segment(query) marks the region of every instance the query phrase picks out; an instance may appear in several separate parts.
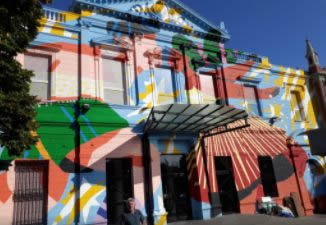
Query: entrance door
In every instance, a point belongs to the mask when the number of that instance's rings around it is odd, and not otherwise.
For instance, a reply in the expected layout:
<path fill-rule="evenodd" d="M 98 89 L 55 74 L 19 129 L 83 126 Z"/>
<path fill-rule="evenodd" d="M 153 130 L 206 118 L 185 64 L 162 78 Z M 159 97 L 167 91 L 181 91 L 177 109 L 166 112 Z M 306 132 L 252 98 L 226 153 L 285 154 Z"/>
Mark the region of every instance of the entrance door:
<path fill-rule="evenodd" d="M 13 221 L 13 225 L 29 225 L 33 224 L 42 225 L 47 225 L 47 208 L 48 186 L 48 161 L 44 160 L 32 160 L 30 161 L 16 161 L 15 164 L 15 187 L 13 199 L 14 205 Z"/>
<path fill-rule="evenodd" d="M 167 218 L 168 222 L 191 219 L 191 204 L 188 189 L 189 189 L 188 184 L 186 164 L 186 159 L 185 155 L 161 155 L 161 173 L 163 189 L 163 194 L 164 206 L 168 213 L 168 217 Z"/>
<path fill-rule="evenodd" d="M 133 197 L 133 192 L 132 169 L 132 159 L 107 159 L 106 165 L 107 183 L 107 213 L 108 223 L 113 224 L 118 224 L 121 215 L 125 209 L 125 202 L 128 198 Z"/>
<path fill-rule="evenodd" d="M 222 212 L 225 213 L 238 213 L 240 212 L 239 201 L 237 192 L 235 182 L 232 165 L 232 158 L 229 156 L 224 156 L 222 157 L 215 157 L 215 161 L 216 173 L 219 191 L 219 194 L 222 207 Z"/>

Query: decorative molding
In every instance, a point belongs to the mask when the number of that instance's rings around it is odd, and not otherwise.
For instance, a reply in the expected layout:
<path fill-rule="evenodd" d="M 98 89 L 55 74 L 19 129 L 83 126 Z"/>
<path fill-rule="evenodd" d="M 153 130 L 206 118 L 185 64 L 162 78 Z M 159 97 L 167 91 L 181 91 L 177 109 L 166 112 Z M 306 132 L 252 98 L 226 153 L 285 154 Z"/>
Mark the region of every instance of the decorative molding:
<path fill-rule="evenodd" d="M 157 19 L 149 18 L 141 16 L 131 12 L 127 12 L 112 8 L 107 6 L 105 7 L 101 5 L 93 3 L 88 2 L 84 0 L 79 0 L 77 1 L 83 9 L 92 10 L 99 14 L 111 16 L 124 21 L 133 21 L 139 24 L 144 24 L 144 25 L 156 28 L 164 29 L 188 35 L 194 35 L 194 36 L 213 40 L 217 40 L 219 37 L 223 40 L 227 40 L 230 38 L 228 34 L 224 34 L 222 33 L 218 35 L 210 32 L 203 32 L 196 30 L 189 31 L 189 29 L 176 25 L 166 23 Z M 220 31 L 216 26 L 214 30 Z"/>
<path fill-rule="evenodd" d="M 47 51 L 55 52 L 59 52 L 62 48 L 62 45 L 45 42 L 37 41 L 33 40 L 35 41 L 33 41 L 29 44 L 29 48 L 34 49 L 39 49 Z"/>
<path fill-rule="evenodd" d="M 118 37 L 114 36 L 111 38 L 107 37 L 109 36 L 103 36 L 105 37 L 95 38 L 91 40 L 91 44 L 98 46 L 101 48 L 115 50 L 122 51 L 120 50 L 127 51 L 133 51 L 134 49 L 133 45 L 127 41 L 122 38 L 124 37 Z"/>
<path fill-rule="evenodd" d="M 149 64 L 152 65 L 154 61 L 154 59 L 173 60 L 175 60 L 176 61 L 182 59 L 182 55 L 174 49 L 167 47 L 159 48 L 161 47 L 155 47 L 157 48 L 149 49 L 147 50 L 144 55 L 146 58 L 147 56 L 149 60 Z"/>

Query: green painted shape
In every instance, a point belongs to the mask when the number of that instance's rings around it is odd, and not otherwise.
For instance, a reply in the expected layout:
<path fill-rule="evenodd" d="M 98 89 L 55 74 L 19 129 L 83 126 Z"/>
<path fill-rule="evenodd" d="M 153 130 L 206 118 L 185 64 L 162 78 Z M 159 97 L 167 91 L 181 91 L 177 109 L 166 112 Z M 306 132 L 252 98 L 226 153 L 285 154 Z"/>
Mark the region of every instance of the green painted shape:
<path fill-rule="evenodd" d="M 220 54 L 220 47 L 218 45 L 219 43 L 215 41 L 210 40 L 205 38 L 204 41 L 204 52 L 207 54 L 208 58 L 215 59 L 217 63 L 218 62 L 221 63 L 221 59 L 217 56 Z"/>
<path fill-rule="evenodd" d="M 31 146 L 33 147 L 29 150 L 27 150 L 28 152 L 28 159 L 39 159 L 40 154 L 36 147 L 37 146 Z"/>
<path fill-rule="evenodd" d="M 0 157 L 0 160 L 13 160 L 17 157 L 11 156 L 9 156 L 9 152 L 8 151 L 5 147 Z"/>
<path fill-rule="evenodd" d="M 41 105 L 37 110 L 37 115 L 36 119 L 40 126 L 37 131 L 37 132 L 44 147 L 54 162 L 59 166 L 61 162 L 76 146 L 75 142 L 74 115 L 74 103 L 53 103 L 48 105 Z M 80 144 L 86 143 L 96 137 L 112 131 L 121 129 L 129 126 L 129 122 L 118 115 L 109 105 L 92 100 L 81 100 L 79 105 L 87 104 L 91 105 L 89 111 L 84 114 L 85 118 L 83 116 L 79 116 L 78 121 L 82 135 L 81 134 Z M 35 146 L 32 146 L 27 158 L 30 159 L 38 159 L 40 155 Z M 7 150 L 5 148 L 0 157 L 3 160 L 12 160 L 16 158 L 22 158 L 22 156 L 18 157 L 10 157 Z M 86 137 L 86 141 L 81 137 Z"/>
<path fill-rule="evenodd" d="M 185 36 L 183 35 L 177 35 L 173 36 L 172 44 L 173 48 L 181 52 L 183 51 L 181 46 L 187 46 L 187 45 L 191 46 L 195 46 L 195 44 Z M 202 58 L 197 49 L 193 49 L 186 48 L 185 51 L 185 55 L 192 61 L 194 60 L 199 61 L 203 61 Z M 190 63 L 190 68 L 195 71 L 196 68 L 195 67 L 193 63 Z"/>
<path fill-rule="evenodd" d="M 75 140 L 75 126 L 73 122 L 74 120 L 74 103 L 66 103 L 62 104 L 55 104 L 51 106 L 45 107 L 40 112 L 40 118 L 42 119 L 47 118 L 47 115 L 51 115 L 51 121 L 55 121 L 54 125 L 42 126 L 39 128 L 38 132 L 41 137 L 41 140 L 45 148 L 55 163 L 59 165 L 66 155 L 76 147 Z M 78 122 L 80 126 L 81 133 L 80 144 L 83 144 L 91 140 L 96 137 L 112 131 L 127 127 L 129 126 L 128 122 L 117 114 L 115 111 L 106 104 L 91 100 L 81 100 L 79 105 L 90 104 L 90 109 L 84 114 L 85 118 L 79 115 Z"/>
<path fill-rule="evenodd" d="M 219 60 L 217 52 L 218 53 L 220 52 L 220 48 L 218 46 L 218 42 L 209 40 L 209 39 L 204 38 L 203 42 L 203 46 L 204 56 L 209 58 L 207 59 L 212 59 L 211 61 L 215 63 L 220 63 L 220 58 Z M 195 46 L 194 42 L 188 39 L 186 36 L 182 35 L 176 35 L 173 37 L 172 44 L 173 48 L 181 52 L 182 52 L 181 46 L 187 46 L 187 45 L 191 46 Z M 191 61 L 195 60 L 197 62 L 202 62 L 206 61 L 202 55 L 200 54 L 198 50 L 193 48 L 189 49 L 185 48 L 185 54 Z M 195 71 L 195 67 L 193 63 L 190 63 L 190 67 Z M 204 64 L 200 65 L 198 66 L 203 66 Z"/>

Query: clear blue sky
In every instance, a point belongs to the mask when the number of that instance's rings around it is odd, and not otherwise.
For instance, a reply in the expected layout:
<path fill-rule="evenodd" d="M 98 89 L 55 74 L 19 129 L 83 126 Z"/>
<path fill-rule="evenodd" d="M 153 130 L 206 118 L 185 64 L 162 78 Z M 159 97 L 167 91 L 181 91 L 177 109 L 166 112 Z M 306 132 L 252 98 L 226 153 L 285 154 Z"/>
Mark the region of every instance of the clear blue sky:
<path fill-rule="evenodd" d="M 231 40 L 225 45 L 228 47 L 250 52 L 269 57 L 271 63 L 281 65 L 307 69 L 307 64 L 305 58 L 305 39 L 309 38 L 319 55 L 320 62 L 322 66 L 326 67 L 326 0 L 179 0 L 196 11 L 214 24 L 218 25 L 224 20 L 226 28 L 231 35 Z M 61 8 L 65 8 L 72 0 L 53 0 L 53 6 Z"/>

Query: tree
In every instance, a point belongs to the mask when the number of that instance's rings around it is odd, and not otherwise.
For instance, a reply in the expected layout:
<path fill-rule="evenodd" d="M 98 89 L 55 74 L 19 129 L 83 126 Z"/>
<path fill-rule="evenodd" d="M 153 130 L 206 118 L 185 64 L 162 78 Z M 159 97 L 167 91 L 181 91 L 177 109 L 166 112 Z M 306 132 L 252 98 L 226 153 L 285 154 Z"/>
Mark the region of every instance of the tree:
<path fill-rule="evenodd" d="M 37 124 L 35 120 L 36 112 L 36 106 L 38 102 L 35 96 L 30 96 L 29 91 L 31 80 L 33 75 L 32 71 L 25 70 L 15 59 L 18 53 L 23 53 L 26 49 L 31 41 L 35 38 L 38 32 L 39 21 L 43 15 L 41 3 L 49 3 L 49 1 L 31 0 L 1 0 L 0 3 L 0 90 L 0 145 L 8 149 L 9 155 L 19 155 L 25 150 L 29 149 L 37 141 L 37 137 L 34 132 L 37 130 Z"/>

